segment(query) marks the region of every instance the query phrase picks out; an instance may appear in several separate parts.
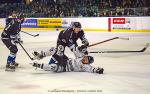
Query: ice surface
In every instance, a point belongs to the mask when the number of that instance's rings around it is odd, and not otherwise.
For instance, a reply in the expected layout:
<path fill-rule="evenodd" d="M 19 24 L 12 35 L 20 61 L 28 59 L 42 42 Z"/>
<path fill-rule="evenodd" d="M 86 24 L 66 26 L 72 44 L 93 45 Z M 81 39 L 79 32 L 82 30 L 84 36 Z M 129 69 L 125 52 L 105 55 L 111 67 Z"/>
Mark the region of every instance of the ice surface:
<path fill-rule="evenodd" d="M 99 66 L 105 68 L 104 74 L 100 75 L 96 74 L 81 72 L 73 72 L 57 73 L 47 72 L 39 69 L 35 70 L 29 63 L 32 62 L 25 53 L 19 45 L 18 46 L 19 51 L 18 52 L 16 62 L 20 63 L 20 67 L 14 72 L 5 72 L 4 69 L 6 62 L 7 56 L 9 52 L 2 42 L 0 40 L 0 94 L 150 94 L 150 46 L 146 51 L 142 53 L 115 53 L 107 54 L 109 53 L 89 54 L 95 57 L 95 63 L 93 63 L 93 66 Z M 131 40 L 124 40 L 118 39 L 98 45 L 92 47 L 87 50 L 91 51 L 117 50 L 139 50 L 144 47 L 146 43 L 150 43 L 150 33 L 106 33 L 100 32 L 102 33 L 96 33 L 86 32 L 86 36 L 91 44 L 94 43 L 118 36 L 123 37 L 129 37 Z M 23 45 L 32 57 L 32 51 L 47 49 L 53 46 L 56 46 L 56 42 L 57 38 L 59 32 L 53 31 L 45 32 L 47 31 L 39 31 L 41 32 L 30 31 L 32 32 L 26 31 L 33 34 L 39 33 L 41 35 L 38 37 L 32 37 L 22 33 L 21 34 L 22 39 L 25 43 Z M 66 49 L 66 54 L 70 57 L 74 58 L 73 52 L 72 54 L 69 49 Z M 44 63 L 48 63 L 50 56 L 40 61 L 40 62 Z M 80 41 L 79 42 L 80 45 Z"/>

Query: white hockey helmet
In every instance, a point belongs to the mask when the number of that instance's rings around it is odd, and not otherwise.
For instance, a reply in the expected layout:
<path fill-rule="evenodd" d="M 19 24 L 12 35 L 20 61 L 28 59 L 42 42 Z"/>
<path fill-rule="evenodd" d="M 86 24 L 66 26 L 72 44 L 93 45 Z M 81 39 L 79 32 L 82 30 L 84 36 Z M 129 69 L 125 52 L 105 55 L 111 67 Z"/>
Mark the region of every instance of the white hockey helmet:
<path fill-rule="evenodd" d="M 94 57 L 90 56 L 87 56 L 89 64 L 93 63 L 94 61 Z"/>
<path fill-rule="evenodd" d="M 83 60 L 82 58 L 82 63 L 85 64 L 90 64 L 94 62 L 94 58 L 91 56 L 84 56 Z"/>

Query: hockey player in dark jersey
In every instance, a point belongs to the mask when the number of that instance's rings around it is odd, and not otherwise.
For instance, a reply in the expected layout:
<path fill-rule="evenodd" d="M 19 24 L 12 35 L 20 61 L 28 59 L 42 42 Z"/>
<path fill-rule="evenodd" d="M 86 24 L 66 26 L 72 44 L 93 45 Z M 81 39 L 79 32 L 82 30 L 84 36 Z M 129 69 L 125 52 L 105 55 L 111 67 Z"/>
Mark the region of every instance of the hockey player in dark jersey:
<path fill-rule="evenodd" d="M 86 47 L 90 44 L 89 43 L 88 41 L 85 37 L 84 31 L 81 29 L 81 25 L 80 22 L 73 22 L 71 27 L 67 28 L 67 29 L 60 32 L 58 36 L 57 43 L 57 50 L 55 54 L 51 56 L 53 57 L 52 58 L 49 62 L 49 64 L 54 63 L 55 63 L 56 60 L 54 59 L 58 59 L 62 60 L 61 57 L 62 56 L 66 55 L 64 54 L 65 48 L 66 46 L 70 48 L 70 50 L 74 53 L 76 58 L 78 58 L 78 55 L 76 54 L 76 50 L 82 48 L 80 47 L 85 48 L 88 48 Z M 83 45 L 81 47 L 78 46 L 77 41 L 79 39 L 81 40 Z M 86 51 L 85 54 L 87 54 Z"/>
<path fill-rule="evenodd" d="M 6 67 L 6 71 L 12 70 L 13 71 L 15 70 L 15 66 L 19 65 L 16 63 L 15 62 L 16 56 L 18 49 L 16 45 L 17 42 L 21 42 L 19 33 L 21 29 L 21 24 L 22 24 L 24 20 L 24 16 L 23 14 L 19 14 L 16 19 L 12 19 L 11 22 L 7 25 L 6 26 L 3 31 L 1 35 L 1 38 L 6 47 L 10 50 L 10 54 L 8 55 Z"/>

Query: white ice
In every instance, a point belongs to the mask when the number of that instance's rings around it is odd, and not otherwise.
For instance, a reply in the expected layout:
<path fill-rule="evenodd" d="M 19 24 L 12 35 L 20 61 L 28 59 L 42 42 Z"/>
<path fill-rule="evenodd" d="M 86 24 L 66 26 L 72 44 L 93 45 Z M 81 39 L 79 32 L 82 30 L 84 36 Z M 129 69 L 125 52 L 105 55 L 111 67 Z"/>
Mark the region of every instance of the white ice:
<path fill-rule="evenodd" d="M 0 94 L 150 94 L 150 46 L 146 51 L 142 53 L 109 53 L 89 54 L 94 56 L 95 61 L 92 65 L 96 67 L 104 67 L 104 74 L 97 74 L 81 72 L 71 72 L 59 73 L 47 72 L 39 69 L 35 70 L 29 63 L 34 62 L 29 59 L 27 55 L 19 45 L 18 46 L 19 51 L 18 52 L 16 61 L 21 65 L 17 68 L 15 72 L 5 72 L 5 68 L 7 56 L 8 56 L 9 52 L 0 39 Z M 105 40 L 111 38 L 118 36 L 123 37 L 129 37 L 129 40 L 124 40 L 118 39 L 91 47 L 87 50 L 92 51 L 96 51 L 119 50 L 139 50 L 144 47 L 146 43 L 150 43 L 150 33 L 111 33 L 95 32 L 97 33 L 86 32 L 86 36 L 90 43 L 90 44 Z M 32 52 L 35 51 L 44 50 L 56 45 L 57 36 L 59 32 L 57 31 L 39 31 L 41 32 L 30 31 L 32 32 L 26 31 L 33 34 L 39 33 L 41 35 L 38 37 L 32 37 L 25 34 L 21 33 L 22 40 L 24 41 L 23 45 L 29 54 L 32 56 Z M 66 54 L 70 57 L 74 58 L 73 53 L 66 47 Z M 42 63 L 48 63 L 50 57 L 48 57 L 38 62 Z M 80 41 L 77 42 L 81 45 Z"/>

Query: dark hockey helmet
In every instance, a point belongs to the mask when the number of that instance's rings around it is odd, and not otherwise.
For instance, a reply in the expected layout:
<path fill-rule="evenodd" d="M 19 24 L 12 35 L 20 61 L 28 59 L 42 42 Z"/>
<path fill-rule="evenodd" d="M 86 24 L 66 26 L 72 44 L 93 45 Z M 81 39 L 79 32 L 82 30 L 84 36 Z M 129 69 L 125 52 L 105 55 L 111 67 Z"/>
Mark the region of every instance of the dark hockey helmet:
<path fill-rule="evenodd" d="M 89 64 L 93 63 L 94 62 L 94 58 L 91 56 L 87 56 Z"/>
<path fill-rule="evenodd" d="M 22 24 L 25 18 L 24 14 L 23 13 L 19 13 L 21 14 L 18 14 L 17 18 L 21 20 L 21 22 Z"/>
<path fill-rule="evenodd" d="M 25 18 L 24 14 L 23 13 L 19 13 L 21 14 L 18 14 L 17 18 L 20 19 Z"/>
<path fill-rule="evenodd" d="M 9 17 L 16 18 L 17 16 L 17 14 L 14 10 L 10 15 Z"/>
<path fill-rule="evenodd" d="M 73 25 L 72 26 L 76 28 L 81 28 L 81 26 L 80 22 L 73 22 Z"/>

